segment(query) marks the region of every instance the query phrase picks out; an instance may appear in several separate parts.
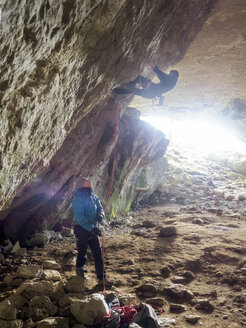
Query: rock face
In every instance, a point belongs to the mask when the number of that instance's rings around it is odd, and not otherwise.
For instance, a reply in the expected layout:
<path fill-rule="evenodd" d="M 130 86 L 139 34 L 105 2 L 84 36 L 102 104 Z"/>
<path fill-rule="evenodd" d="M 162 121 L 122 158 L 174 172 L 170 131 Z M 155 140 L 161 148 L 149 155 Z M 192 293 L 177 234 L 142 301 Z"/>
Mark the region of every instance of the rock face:
<path fill-rule="evenodd" d="M 98 193 L 105 196 L 105 187 L 109 187 L 109 182 L 102 178 L 111 174 L 116 105 L 110 97 L 112 88 L 134 78 L 141 72 L 151 77 L 152 71 L 145 65 L 157 62 L 164 69 L 180 60 L 206 19 L 216 0 L 197 0 L 187 3 L 180 0 L 163 2 L 162 0 L 140 2 L 103 0 L 81 2 L 77 0 L 61 2 L 46 0 L 31 3 L 26 1 L 16 3 L 16 1 L 3 1 L 2 12 L 2 27 L 0 33 L 1 54 L 0 101 L 1 111 L 0 178 L 1 218 L 5 232 L 12 240 L 40 228 L 49 227 L 66 215 L 78 177 L 82 175 L 90 176 Z M 129 159 L 123 158 L 118 150 L 117 159 L 118 173 L 123 165 L 127 184 L 123 186 L 124 178 L 116 175 L 113 190 L 113 201 L 117 196 L 124 197 L 128 193 L 132 194 L 132 190 L 128 192 L 126 186 L 137 171 L 164 153 L 166 144 L 165 138 L 148 129 L 150 134 L 157 136 L 157 140 L 144 141 L 144 126 L 139 123 L 137 129 L 129 130 L 128 138 L 124 142 L 125 135 L 119 134 L 120 147 L 127 145 L 127 150 L 121 148 L 124 156 L 129 155 Z M 119 116 L 121 132 L 127 131 L 121 127 L 129 122 L 122 116 L 130 99 L 121 103 Z M 136 144 L 128 145 L 130 133 L 138 140 Z M 124 200 L 118 208 L 125 209 L 130 203 Z M 111 210 L 115 211 L 119 209 L 111 205 Z"/>

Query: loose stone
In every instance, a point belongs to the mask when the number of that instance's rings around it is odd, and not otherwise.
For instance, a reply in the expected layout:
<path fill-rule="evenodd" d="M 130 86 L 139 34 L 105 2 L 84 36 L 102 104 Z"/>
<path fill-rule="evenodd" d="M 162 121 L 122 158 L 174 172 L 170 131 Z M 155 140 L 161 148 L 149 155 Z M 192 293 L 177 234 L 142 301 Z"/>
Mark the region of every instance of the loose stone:
<path fill-rule="evenodd" d="M 58 263 L 54 260 L 44 260 L 42 264 L 43 268 L 46 269 L 50 269 L 54 270 L 61 269 L 61 267 L 59 263 Z"/>
<path fill-rule="evenodd" d="M 173 313 L 181 313 L 185 311 L 186 311 L 186 307 L 184 305 L 171 303 L 170 306 L 169 311 Z"/>
<path fill-rule="evenodd" d="M 70 293 L 84 293 L 85 289 L 85 282 L 84 278 L 78 276 L 74 276 L 66 283 L 64 287 L 67 292 Z"/>
<path fill-rule="evenodd" d="M 214 308 L 214 307 L 207 298 L 203 299 L 198 299 L 197 301 L 197 305 L 196 303 L 195 308 L 206 312 L 213 312 Z"/>
<path fill-rule="evenodd" d="M 42 272 L 42 267 L 37 265 L 23 265 L 17 268 L 16 276 L 22 278 L 26 279 L 30 279 L 34 278 L 39 274 Z"/>
<path fill-rule="evenodd" d="M 53 270 L 49 269 L 48 270 L 44 270 L 41 276 L 42 279 L 47 280 L 58 281 L 62 279 L 62 278 L 60 274 L 57 270 Z"/>
<path fill-rule="evenodd" d="M 63 237 L 69 237 L 73 236 L 73 229 L 66 227 L 62 227 L 61 234 Z"/>
<path fill-rule="evenodd" d="M 196 315 L 188 314 L 184 316 L 185 320 L 189 323 L 192 324 L 196 324 L 201 317 Z"/>
<path fill-rule="evenodd" d="M 0 303 L 0 319 L 9 320 L 15 320 L 17 315 L 17 309 L 12 305 L 11 304 L 9 300 L 6 300 Z"/>
<path fill-rule="evenodd" d="M 146 303 L 147 303 L 154 306 L 161 307 L 164 305 L 164 301 L 163 299 L 159 297 L 154 297 L 156 298 L 152 298 L 146 299 Z"/>
<path fill-rule="evenodd" d="M 15 320 L 11 321 L 1 320 L 0 318 L 0 327 L 3 328 L 22 328 L 23 326 L 23 321 L 21 320 Z"/>
<path fill-rule="evenodd" d="M 173 225 L 165 227 L 160 230 L 160 237 L 164 237 L 164 238 L 176 236 L 177 234 L 177 228 L 174 226 Z"/>
<path fill-rule="evenodd" d="M 174 300 L 178 300 L 180 302 L 184 302 L 190 300 L 194 297 L 193 293 L 187 289 L 181 284 L 176 284 L 170 283 L 165 287 L 163 291 L 165 295 L 169 297 Z"/>
<path fill-rule="evenodd" d="M 160 271 L 163 277 L 166 278 L 170 275 L 171 271 L 168 266 L 164 266 L 166 267 L 163 267 Z"/>
<path fill-rule="evenodd" d="M 39 328 L 69 328 L 69 318 L 57 317 L 49 317 L 51 318 L 47 318 L 36 323 L 36 327 Z"/>
<path fill-rule="evenodd" d="M 77 301 L 71 305 L 71 312 L 79 323 L 81 323 L 85 325 L 94 325 L 98 323 L 101 319 L 104 316 L 109 314 L 109 309 L 107 304 L 104 299 L 104 297 L 100 294 L 92 294 L 91 296 L 83 300 Z"/>

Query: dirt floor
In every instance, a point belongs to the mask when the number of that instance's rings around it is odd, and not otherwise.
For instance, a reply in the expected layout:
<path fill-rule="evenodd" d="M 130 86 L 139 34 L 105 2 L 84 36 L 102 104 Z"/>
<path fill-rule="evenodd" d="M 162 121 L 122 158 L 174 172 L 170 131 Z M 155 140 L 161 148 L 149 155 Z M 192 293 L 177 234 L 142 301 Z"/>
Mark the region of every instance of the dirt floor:
<path fill-rule="evenodd" d="M 208 328 L 213 327 L 239 327 L 246 326 L 246 274 L 245 270 L 246 264 L 246 222 L 230 216 L 220 216 L 207 211 L 201 211 L 194 208 L 187 210 L 185 206 L 172 204 L 164 206 L 158 206 L 144 209 L 131 213 L 131 225 L 122 225 L 104 230 L 105 258 L 105 264 L 108 278 L 113 281 L 115 286 L 107 291 L 126 293 L 132 296 L 132 305 L 150 298 L 161 298 L 164 302 L 163 311 L 159 318 L 164 327 L 191 327 L 190 323 L 186 322 L 185 315 L 190 314 L 201 317 L 195 325 Z M 52 258 L 61 262 L 61 257 L 74 256 L 76 250 L 74 237 L 66 238 L 61 242 L 51 243 L 41 251 L 34 251 L 28 262 L 34 263 L 41 262 L 45 258 Z M 189 301 L 168 299 L 163 291 L 170 282 L 181 283 L 195 296 Z M 87 284 L 90 292 L 98 291 L 96 281 L 92 256 L 89 251 L 87 270 Z M 201 310 L 195 308 L 197 300 L 207 298 L 214 307 L 213 311 Z M 175 226 L 178 234 L 172 237 L 160 237 L 159 233 L 162 228 L 170 225 Z M 146 283 L 152 283 L 156 290 L 150 289 L 145 296 L 139 296 L 135 289 Z M 185 312 L 180 313 L 170 313 L 170 303 L 183 304 Z M 194 279 L 188 283 L 183 276 L 187 271 L 192 273 Z M 66 278 L 76 274 L 74 270 L 67 272 L 65 267 L 63 273 Z M 171 272 L 167 278 L 161 270 L 167 266 Z"/>
<path fill-rule="evenodd" d="M 208 328 L 213 327 L 241 327 L 246 325 L 246 221 L 230 216 L 222 216 L 204 210 L 188 209 L 184 206 L 172 205 L 151 207 L 131 213 L 131 225 L 121 225 L 117 227 L 104 229 L 105 262 L 108 278 L 114 281 L 115 288 L 109 289 L 115 292 L 126 293 L 132 296 L 132 305 L 153 297 L 164 300 L 163 312 L 159 317 L 164 327 L 188 327 L 192 326 L 185 321 L 185 315 L 190 314 L 201 317 L 195 325 Z M 41 264 L 44 258 L 54 259 L 61 263 L 63 258 L 76 256 L 75 237 L 68 237 L 59 242 L 52 242 L 42 249 L 29 251 L 27 259 L 19 259 L 9 258 L 10 271 L 21 264 Z M 194 298 L 189 301 L 167 299 L 163 290 L 170 282 L 181 283 L 194 294 Z M 87 283 L 90 292 L 97 291 L 92 257 L 89 251 Z M 207 298 L 214 307 L 212 311 L 203 311 L 195 308 L 197 300 Z M 176 237 L 160 237 L 160 230 L 164 227 L 174 225 L 177 231 Z M 146 283 L 154 284 L 155 290 L 151 289 L 142 297 L 136 292 L 136 288 Z M 170 303 L 182 303 L 185 307 L 182 313 L 170 313 Z M 69 271 L 63 266 L 62 275 L 67 278 L 75 274 L 75 270 Z M 187 271 L 191 272 L 194 279 L 188 283 L 183 276 Z M 161 270 L 167 266 L 171 275 L 165 277 Z"/>
<path fill-rule="evenodd" d="M 176 320 L 176 327 L 191 327 L 184 319 L 185 313 L 198 314 L 201 318 L 198 325 L 206 327 L 240 327 L 246 325 L 246 271 L 240 269 L 246 266 L 246 222 L 229 216 L 221 216 L 204 211 L 187 211 L 176 205 L 170 206 L 160 206 L 142 210 L 131 215 L 136 222 L 135 229 L 129 230 L 121 228 L 105 234 L 105 257 L 108 276 L 117 282 L 117 286 L 119 290 L 135 295 L 135 288 L 147 281 L 155 284 L 159 292 L 171 281 L 180 282 L 177 276 L 181 276 L 186 270 L 194 273 L 194 279 L 185 286 L 195 295 L 195 299 L 208 298 L 214 306 L 214 311 L 208 314 L 195 309 L 193 305 L 185 304 L 187 310 L 181 314 L 169 314 L 169 302 L 164 303 L 163 312 L 160 318 L 168 316 Z M 159 236 L 160 229 L 168 225 L 175 225 L 178 233 L 175 237 L 164 238 Z M 165 266 L 171 267 L 171 275 L 165 279 L 160 271 Z M 141 227 L 147 225 L 146 220 L 152 221 L 154 226 L 150 228 Z M 161 292 L 157 295 L 162 297 Z"/>

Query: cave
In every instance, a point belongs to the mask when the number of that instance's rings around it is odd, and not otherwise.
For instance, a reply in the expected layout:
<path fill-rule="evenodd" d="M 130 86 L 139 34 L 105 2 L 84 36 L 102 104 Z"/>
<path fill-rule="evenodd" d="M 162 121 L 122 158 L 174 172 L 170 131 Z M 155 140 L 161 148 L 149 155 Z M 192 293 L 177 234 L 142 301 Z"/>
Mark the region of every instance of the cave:
<path fill-rule="evenodd" d="M 106 327 L 101 315 L 111 315 L 106 304 L 104 313 L 93 313 L 94 302 L 104 303 L 110 293 L 117 295 L 121 306 L 131 306 L 135 316 L 137 311 L 132 304 L 149 304 L 158 309 L 157 327 L 246 327 L 246 136 L 245 132 L 246 122 L 245 72 L 246 64 L 246 4 L 244 0 L 134 0 L 72 0 L 54 1 L 0 0 L 0 114 L 1 118 L 0 173 L 0 327 L 13 328 L 78 328 L 89 326 Z M 100 239 L 107 276 L 112 283 L 97 285 L 92 252 L 88 249 L 86 280 L 78 275 L 76 270 L 77 247 L 74 232 L 74 214 L 72 206 L 76 190 L 80 188 L 83 176 L 88 178 L 105 211 L 105 217 L 100 225 L 104 234 Z M 161 77 L 163 73 L 175 78 L 173 85 L 160 93 Z M 137 322 L 143 328 L 149 325 Z M 114 325 L 120 328 L 120 321 Z"/>

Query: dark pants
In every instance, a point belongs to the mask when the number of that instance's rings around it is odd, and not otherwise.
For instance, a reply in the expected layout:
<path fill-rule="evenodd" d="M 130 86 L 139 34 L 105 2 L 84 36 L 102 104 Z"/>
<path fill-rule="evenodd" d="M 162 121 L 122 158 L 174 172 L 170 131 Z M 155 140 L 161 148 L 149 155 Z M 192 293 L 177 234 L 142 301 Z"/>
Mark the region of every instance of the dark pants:
<path fill-rule="evenodd" d="M 161 93 L 160 89 L 159 84 L 154 83 L 150 80 L 144 77 L 139 75 L 134 81 L 130 82 L 131 83 L 134 85 L 137 83 L 140 83 L 143 89 L 140 89 L 135 87 L 131 90 L 126 89 L 122 88 L 117 88 L 113 89 L 114 94 L 129 94 L 136 95 L 149 99 L 153 99 L 156 97 L 161 97 Z"/>
<path fill-rule="evenodd" d="M 76 267 L 77 275 L 79 271 L 80 273 L 79 275 L 83 276 L 85 271 L 85 265 L 87 261 L 87 248 L 89 244 L 89 246 L 92 252 L 94 258 L 96 274 L 98 278 L 98 279 L 102 280 L 103 276 L 103 264 L 102 253 L 98 236 L 95 235 L 88 231 L 84 229 L 79 225 L 75 225 L 74 230 L 74 234 L 75 232 L 78 253 L 77 256 Z M 104 277 L 105 275 L 105 270 L 104 272 Z"/>

